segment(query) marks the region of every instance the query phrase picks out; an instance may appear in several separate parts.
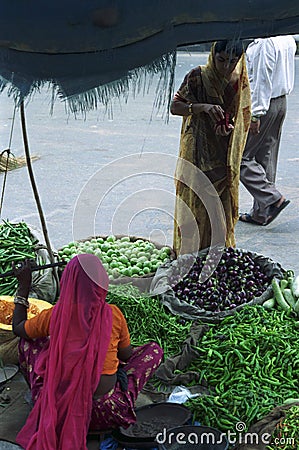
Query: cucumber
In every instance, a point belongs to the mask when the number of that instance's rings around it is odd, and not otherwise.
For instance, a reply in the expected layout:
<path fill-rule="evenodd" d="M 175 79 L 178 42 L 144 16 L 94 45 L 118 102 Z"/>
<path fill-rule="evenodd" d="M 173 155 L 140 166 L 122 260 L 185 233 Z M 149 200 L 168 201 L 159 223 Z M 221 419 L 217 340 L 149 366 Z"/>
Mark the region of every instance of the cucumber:
<path fill-rule="evenodd" d="M 291 287 L 292 291 L 294 297 L 298 299 L 299 297 L 299 275 L 297 276 L 295 276 L 297 277 L 293 279 L 293 282 Z"/>
<path fill-rule="evenodd" d="M 271 298 L 267 300 L 261 305 L 267 310 L 275 308 L 276 302 L 275 298 Z"/>
<path fill-rule="evenodd" d="M 280 282 L 280 286 L 281 290 L 283 290 L 288 287 L 288 280 L 284 279 L 283 278 Z"/>
<path fill-rule="evenodd" d="M 273 278 L 271 283 L 274 295 L 275 300 L 276 298 L 277 303 L 284 311 L 289 312 L 291 309 L 290 305 L 287 303 L 284 297 L 279 284 L 278 280 L 275 278 Z"/>
<path fill-rule="evenodd" d="M 293 296 L 291 289 L 289 289 L 285 288 L 282 292 L 285 299 L 289 305 L 293 308 L 294 308 L 296 303 L 296 299 Z"/>
<path fill-rule="evenodd" d="M 285 400 L 283 404 L 284 405 L 288 405 L 294 403 L 299 403 L 299 398 L 289 398 Z"/>

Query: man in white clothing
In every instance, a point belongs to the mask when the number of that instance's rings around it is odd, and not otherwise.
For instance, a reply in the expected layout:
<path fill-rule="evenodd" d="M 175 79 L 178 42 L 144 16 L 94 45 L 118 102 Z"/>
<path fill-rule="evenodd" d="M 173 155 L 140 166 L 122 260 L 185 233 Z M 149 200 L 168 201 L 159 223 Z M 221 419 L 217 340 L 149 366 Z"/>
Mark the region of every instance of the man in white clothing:
<path fill-rule="evenodd" d="M 282 127 L 286 113 L 286 96 L 292 91 L 294 84 L 296 43 L 292 36 L 286 35 L 254 40 L 248 47 L 246 52 L 248 72 L 251 90 L 252 104 L 252 118 L 248 137 L 241 164 L 240 180 L 253 197 L 253 205 L 250 213 L 241 214 L 238 220 L 259 225 L 269 225 L 290 202 L 278 190 L 275 185 L 278 155 Z"/>

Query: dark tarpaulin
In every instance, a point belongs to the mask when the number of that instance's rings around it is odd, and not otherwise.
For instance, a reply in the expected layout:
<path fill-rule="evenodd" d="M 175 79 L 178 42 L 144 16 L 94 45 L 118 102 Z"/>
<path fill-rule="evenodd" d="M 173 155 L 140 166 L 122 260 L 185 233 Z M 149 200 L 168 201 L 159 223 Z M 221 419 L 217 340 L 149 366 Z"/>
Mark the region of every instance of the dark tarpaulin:
<path fill-rule="evenodd" d="M 239 39 L 286 34 L 294 34 L 299 32 L 299 0 L 232 0 L 225 2 L 218 0 L 211 2 L 195 0 L 84 0 L 52 0 L 52 2 L 27 0 L 2 0 L 0 19 L 0 71 L 2 89 L 7 85 L 17 97 L 24 98 L 45 83 L 51 82 L 60 98 L 68 98 L 72 110 L 86 110 L 97 107 L 99 102 L 107 103 L 111 97 L 127 93 L 132 88 L 143 88 L 146 81 L 154 74 L 159 74 L 161 82 L 158 89 L 161 96 L 159 101 L 166 98 L 173 85 L 176 49 L 181 46 L 223 39 Z"/>

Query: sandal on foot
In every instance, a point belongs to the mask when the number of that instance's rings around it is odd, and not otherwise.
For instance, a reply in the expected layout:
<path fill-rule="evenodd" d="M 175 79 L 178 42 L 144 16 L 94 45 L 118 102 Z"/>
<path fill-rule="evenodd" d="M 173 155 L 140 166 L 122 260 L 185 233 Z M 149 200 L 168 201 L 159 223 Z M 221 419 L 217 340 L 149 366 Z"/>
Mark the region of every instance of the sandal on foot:
<path fill-rule="evenodd" d="M 239 221 L 256 225 L 262 226 L 265 224 L 255 221 L 249 213 L 243 213 L 245 214 L 240 214 L 239 219 Z"/>
<path fill-rule="evenodd" d="M 270 214 L 264 225 L 267 225 L 271 223 L 280 213 L 290 202 L 290 200 L 288 200 L 284 199 L 284 200 L 279 206 L 273 205 L 269 208 Z"/>

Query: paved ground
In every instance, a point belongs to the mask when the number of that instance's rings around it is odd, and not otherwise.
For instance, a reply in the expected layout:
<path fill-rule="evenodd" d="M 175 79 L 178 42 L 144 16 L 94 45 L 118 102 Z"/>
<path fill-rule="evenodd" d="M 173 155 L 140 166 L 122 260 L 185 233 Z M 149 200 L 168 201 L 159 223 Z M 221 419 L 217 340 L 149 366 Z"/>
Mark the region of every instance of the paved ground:
<path fill-rule="evenodd" d="M 86 238 L 89 233 L 102 235 L 113 231 L 118 233 L 151 237 L 172 246 L 172 219 L 174 196 L 173 171 L 178 150 L 181 118 L 170 116 L 168 124 L 160 113 L 156 115 L 153 105 L 155 79 L 148 94 L 129 97 L 127 102 L 113 103 L 113 118 L 109 117 L 102 107 L 76 119 L 66 114 L 64 106 L 58 99 L 55 103 L 53 114 L 50 114 L 51 93 L 44 91 L 36 95 L 26 108 L 28 138 L 32 155 L 37 155 L 41 158 L 33 163 L 35 177 L 52 245 L 57 248 L 75 238 Z M 298 151 L 299 133 L 299 56 L 296 61 L 297 69 L 296 86 L 288 101 L 288 112 L 283 131 L 279 163 L 277 185 L 292 202 L 278 219 L 267 227 L 257 227 L 241 223 L 236 228 L 238 246 L 262 253 L 299 272 L 299 260 L 297 254 L 297 244 L 299 233 L 298 211 L 299 207 L 299 155 Z M 23 220 L 41 229 L 39 217 L 29 181 L 26 167 L 9 173 L 6 185 L 2 216 L 11 220 Z M 11 129 L 13 110 L 12 100 L 2 93 L 0 99 L 0 136 L 2 148 L 7 148 Z M 206 61 L 207 54 L 180 53 L 178 57 L 175 84 L 177 88 L 185 73 L 193 66 Z M 20 130 L 20 119 L 17 111 L 11 148 L 16 155 L 23 155 L 23 145 Z M 251 204 L 250 195 L 240 186 L 240 211 L 248 211 Z"/>
<path fill-rule="evenodd" d="M 91 234 L 103 235 L 111 232 L 149 237 L 161 243 L 172 245 L 172 216 L 174 196 L 173 175 L 174 164 L 178 149 L 180 125 L 180 117 L 170 117 L 167 123 L 160 113 L 156 116 L 153 106 L 155 81 L 148 94 L 131 97 L 126 102 L 113 104 L 113 117 L 108 117 L 103 108 L 76 119 L 65 114 L 64 105 L 57 101 L 52 115 L 49 114 L 51 93 L 43 91 L 35 96 L 26 109 L 29 142 L 32 154 L 41 157 L 32 164 L 53 248 L 58 248 L 75 238 L 85 238 Z M 257 227 L 239 222 L 236 229 L 237 246 L 269 256 L 287 269 L 292 269 L 299 275 L 299 261 L 297 250 L 299 235 L 299 155 L 298 151 L 299 133 L 299 60 L 297 56 L 297 72 L 295 89 L 288 100 L 288 112 L 282 137 L 277 184 L 285 196 L 292 201 L 279 218 L 267 227 Z M 9 173 L 5 190 L 2 218 L 12 220 L 24 220 L 40 229 L 40 223 L 26 167 Z M 0 438 L 13 439 L 26 418 L 29 410 L 24 398 L 26 387 L 19 373 L 8 386 L 11 390 L 12 403 L 0 408 Z M 12 123 L 13 101 L 2 92 L 0 99 L 0 136 L 2 148 L 7 148 Z M 176 88 L 190 67 L 206 61 L 207 54 L 180 53 L 178 59 L 176 77 Z M 23 150 L 19 117 L 17 112 L 11 148 L 16 155 L 23 155 Z M 240 190 L 240 210 L 245 212 L 249 210 L 251 198 L 241 185 Z"/>
<path fill-rule="evenodd" d="M 1 444 L 1 439 L 6 440 L 15 444 L 15 438 L 18 432 L 23 426 L 30 411 L 30 408 L 25 398 L 28 393 L 27 385 L 23 377 L 19 371 L 13 379 L 7 382 L 2 386 L 3 390 L 0 395 L 10 396 L 10 402 L 5 405 L 1 403 L 1 396 L 0 399 L 0 450 L 11 450 L 5 446 L 9 444 Z M 88 450 L 95 450 L 99 449 L 99 441 L 104 438 L 96 434 L 92 435 L 89 435 L 87 443 Z M 137 401 L 137 407 L 144 406 L 152 401 L 146 396 L 141 393 Z"/>

